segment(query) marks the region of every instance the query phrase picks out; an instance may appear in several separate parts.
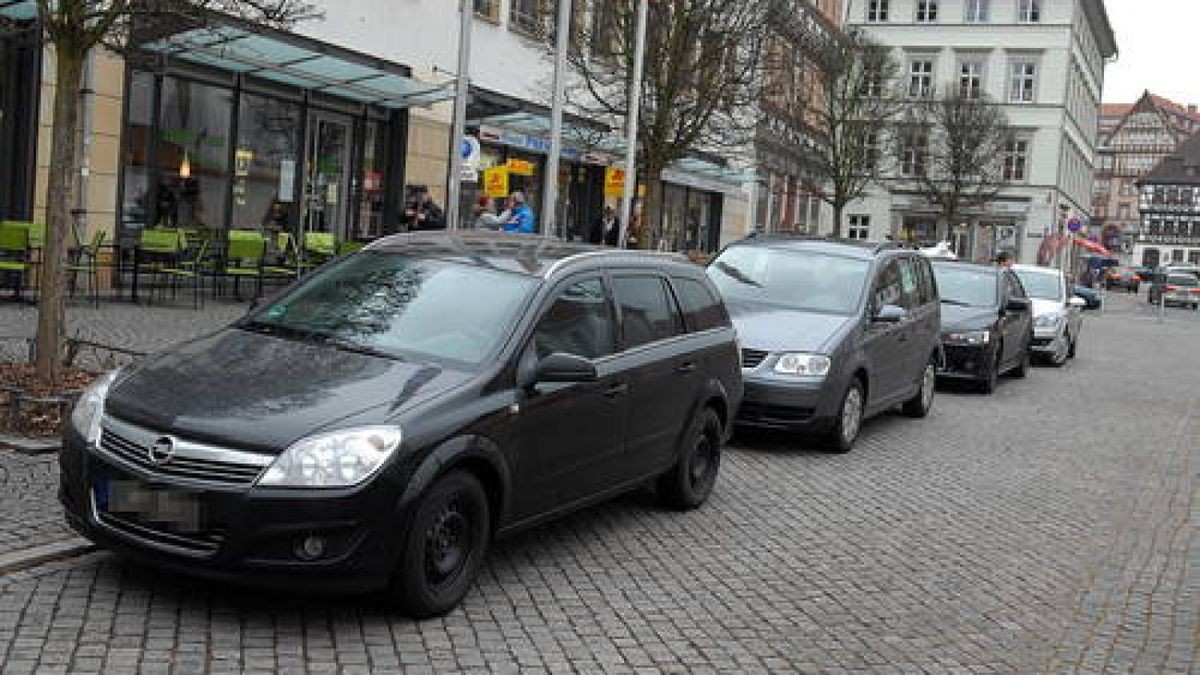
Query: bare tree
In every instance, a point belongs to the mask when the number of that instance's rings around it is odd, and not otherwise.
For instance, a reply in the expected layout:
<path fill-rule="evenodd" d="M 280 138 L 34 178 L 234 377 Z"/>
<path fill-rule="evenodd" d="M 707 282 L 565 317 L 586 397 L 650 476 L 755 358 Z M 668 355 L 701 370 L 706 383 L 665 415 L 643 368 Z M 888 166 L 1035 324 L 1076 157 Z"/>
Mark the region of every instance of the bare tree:
<path fill-rule="evenodd" d="M 801 152 L 806 171 L 801 176 L 802 187 L 834 208 L 833 236 L 841 237 L 844 209 L 851 202 L 860 198 L 882 172 L 886 133 L 904 106 L 896 89 L 900 68 L 887 49 L 855 30 L 843 35 L 815 29 L 811 21 L 787 20 L 785 15 L 782 20 L 772 23 L 802 50 L 803 57 L 811 64 L 811 78 L 802 92 L 797 112 L 816 132 Z"/>
<path fill-rule="evenodd" d="M 662 171 L 681 158 L 697 152 L 720 153 L 747 146 L 755 125 L 753 108 L 760 69 L 759 60 L 768 0 L 689 0 L 685 2 L 652 2 L 649 7 L 638 135 L 639 178 L 647 184 L 643 215 L 649 223 L 657 223 L 662 201 L 660 182 Z M 575 82 L 566 92 L 571 105 L 583 114 L 617 123 L 629 110 L 629 90 L 634 64 L 637 3 L 618 0 L 578 0 L 573 35 L 576 45 L 569 58 Z M 652 243 L 644 236 L 640 240 L 643 245 Z"/>
<path fill-rule="evenodd" d="M 39 297 L 36 355 L 37 375 L 44 384 L 55 385 L 61 381 L 65 338 L 66 258 L 71 225 L 70 198 L 77 188 L 74 160 L 79 129 L 80 89 L 85 59 L 98 46 L 120 51 L 130 47 L 135 30 L 151 29 L 158 25 L 200 25 L 221 14 L 270 25 L 286 25 L 298 20 L 316 16 L 313 6 L 302 0 L 37 0 L 39 20 L 45 43 L 53 49 L 56 73 L 56 89 L 53 104 L 51 151 L 47 191 L 48 220 L 43 252 L 42 289 Z"/>
<path fill-rule="evenodd" d="M 970 96 L 961 91 L 954 91 L 923 101 L 909 110 L 896 137 L 903 167 L 901 182 L 910 181 L 924 198 L 939 209 L 938 238 L 944 241 L 959 217 L 968 210 L 982 208 L 997 198 L 1006 184 L 1006 148 L 1012 134 L 1007 117 L 1001 107 L 984 95 Z M 1016 169 L 1009 165 L 1007 172 Z"/>

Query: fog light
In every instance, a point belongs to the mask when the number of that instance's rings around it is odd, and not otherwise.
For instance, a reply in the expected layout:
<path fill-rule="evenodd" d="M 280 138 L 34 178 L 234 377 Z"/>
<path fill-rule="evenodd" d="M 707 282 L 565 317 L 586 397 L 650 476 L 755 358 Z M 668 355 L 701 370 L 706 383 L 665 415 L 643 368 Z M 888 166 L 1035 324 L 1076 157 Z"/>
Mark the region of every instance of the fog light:
<path fill-rule="evenodd" d="M 305 560 L 312 560 L 320 557 L 326 551 L 326 542 L 324 538 L 316 535 L 310 535 L 296 546 L 295 552 L 298 557 Z"/>

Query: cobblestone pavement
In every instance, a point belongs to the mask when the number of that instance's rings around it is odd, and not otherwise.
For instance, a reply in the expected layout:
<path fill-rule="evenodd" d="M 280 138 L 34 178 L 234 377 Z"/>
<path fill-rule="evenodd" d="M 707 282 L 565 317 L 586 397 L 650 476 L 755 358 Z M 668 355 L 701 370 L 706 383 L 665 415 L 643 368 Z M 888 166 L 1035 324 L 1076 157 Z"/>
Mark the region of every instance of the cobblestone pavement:
<path fill-rule="evenodd" d="M 714 499 L 700 511 L 682 514 L 655 509 L 646 495 L 631 495 L 499 543 L 463 606 L 445 618 L 418 623 L 395 617 L 369 599 L 274 594 L 194 581 L 135 566 L 98 553 L 0 577 L 0 665 L 2 672 L 397 672 L 461 671 L 580 672 L 1100 672 L 1188 673 L 1197 661 L 1200 576 L 1193 546 L 1197 456 L 1200 451 L 1198 326 L 1186 320 L 1142 321 L 1131 299 L 1114 298 L 1104 314 L 1089 313 L 1078 359 L 1061 369 L 1036 368 L 1026 380 L 1005 380 L 992 398 L 958 390 L 940 392 L 930 418 L 916 422 L 894 415 L 871 422 L 854 453 L 829 455 L 784 437 L 739 438 L 728 453 Z M 22 503 L 52 512 L 52 488 L 47 484 L 43 500 Z"/>

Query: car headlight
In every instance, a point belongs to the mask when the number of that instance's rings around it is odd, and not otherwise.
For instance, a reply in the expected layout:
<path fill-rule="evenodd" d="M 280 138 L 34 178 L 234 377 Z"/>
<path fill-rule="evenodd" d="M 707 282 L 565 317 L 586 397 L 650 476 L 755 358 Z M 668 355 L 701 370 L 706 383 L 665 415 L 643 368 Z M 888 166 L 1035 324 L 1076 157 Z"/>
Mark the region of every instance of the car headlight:
<path fill-rule="evenodd" d="M 278 456 L 259 480 L 258 485 L 271 487 L 320 488 L 350 487 L 361 483 L 374 474 L 398 448 L 402 437 L 400 428 L 393 426 L 370 426 L 316 435 L 299 440 Z"/>
<path fill-rule="evenodd" d="M 824 355 L 804 353 L 785 353 L 779 358 L 774 367 L 775 372 L 785 374 L 811 376 L 824 376 L 829 372 L 831 365 L 831 359 Z"/>
<path fill-rule="evenodd" d="M 1038 316 L 1035 318 L 1034 323 L 1035 327 L 1040 328 L 1057 328 L 1063 321 L 1065 317 L 1061 314 L 1055 313 Z"/>
<path fill-rule="evenodd" d="M 949 332 L 943 335 L 944 342 L 961 345 L 985 345 L 989 343 L 991 338 L 990 331 L 986 330 L 977 330 L 973 331 Z"/>
<path fill-rule="evenodd" d="M 99 443 L 101 432 L 101 424 L 104 412 L 104 404 L 110 387 L 117 377 L 119 370 L 113 370 L 102 375 L 93 381 L 83 392 L 73 408 L 70 419 L 72 426 L 86 441 L 90 445 L 95 445 Z"/>

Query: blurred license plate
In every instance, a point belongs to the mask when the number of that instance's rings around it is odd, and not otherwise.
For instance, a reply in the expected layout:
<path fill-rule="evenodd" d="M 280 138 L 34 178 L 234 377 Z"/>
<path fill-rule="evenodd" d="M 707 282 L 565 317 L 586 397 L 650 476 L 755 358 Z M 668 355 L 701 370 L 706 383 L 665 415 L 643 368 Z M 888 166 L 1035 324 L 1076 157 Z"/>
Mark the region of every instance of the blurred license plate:
<path fill-rule="evenodd" d="M 116 517 L 151 526 L 163 527 L 181 533 L 193 533 L 201 530 L 202 522 L 201 501 L 196 493 L 150 485 L 134 480 L 100 479 L 95 485 L 97 507 L 103 512 Z"/>

